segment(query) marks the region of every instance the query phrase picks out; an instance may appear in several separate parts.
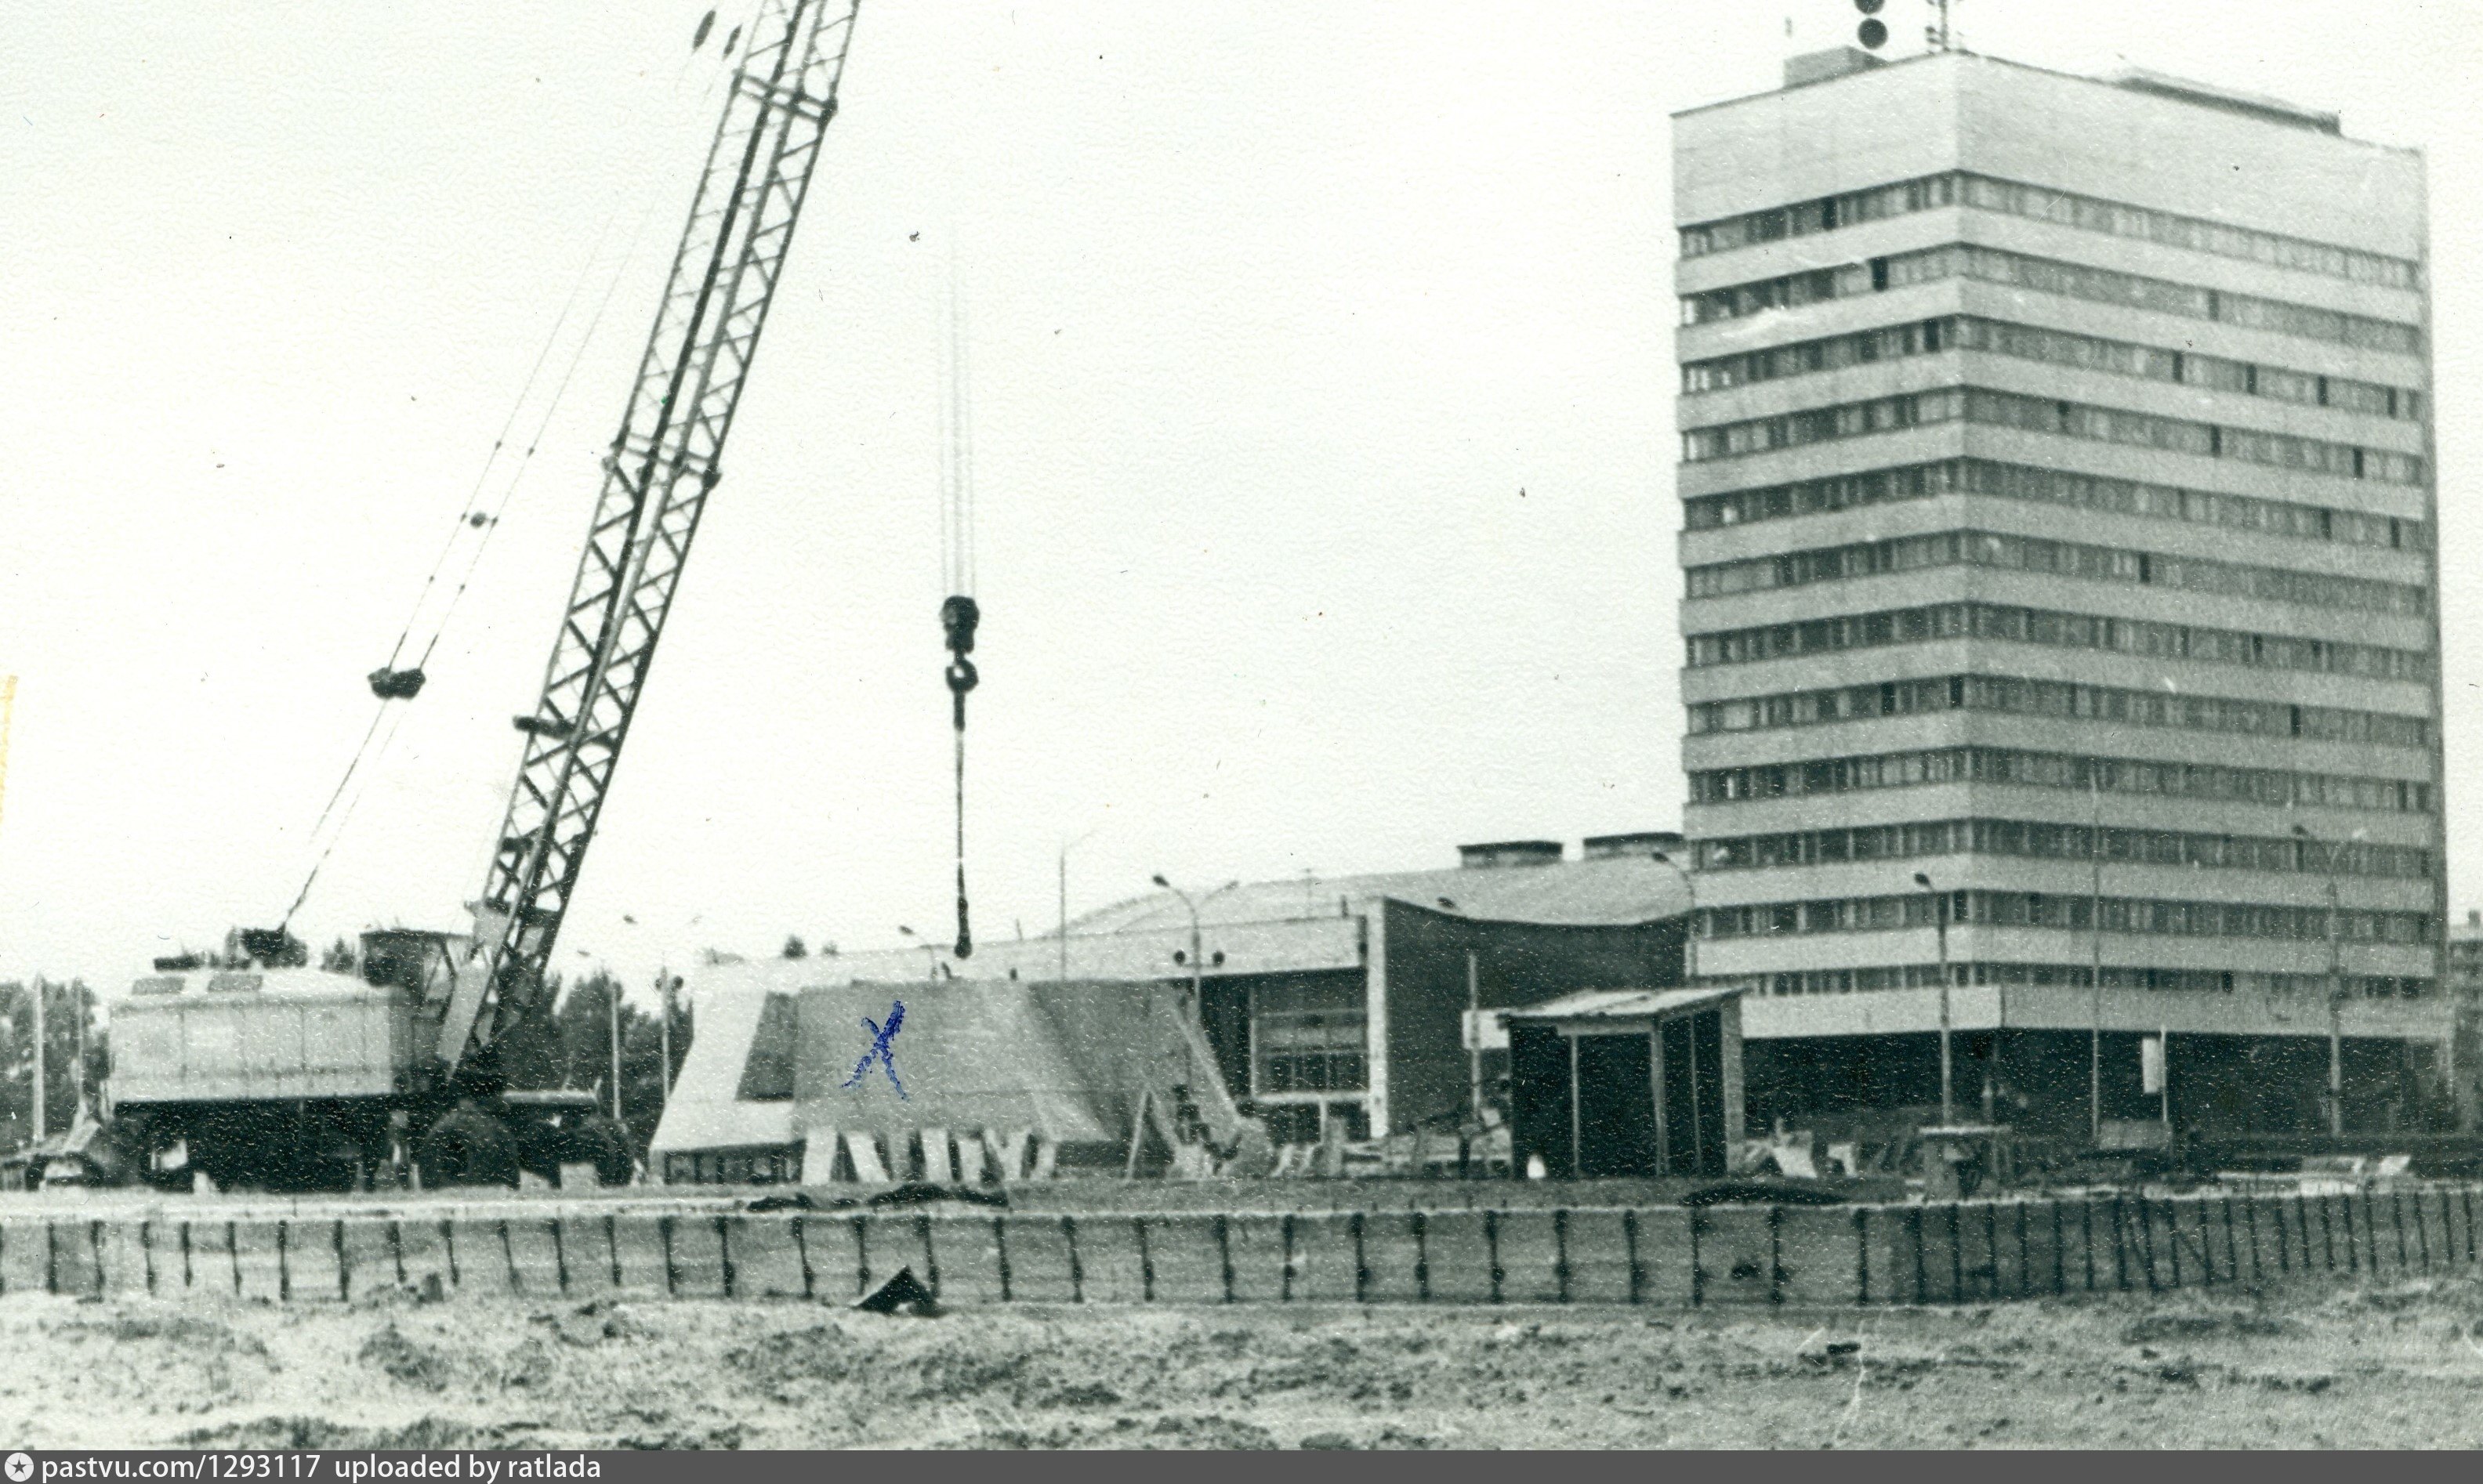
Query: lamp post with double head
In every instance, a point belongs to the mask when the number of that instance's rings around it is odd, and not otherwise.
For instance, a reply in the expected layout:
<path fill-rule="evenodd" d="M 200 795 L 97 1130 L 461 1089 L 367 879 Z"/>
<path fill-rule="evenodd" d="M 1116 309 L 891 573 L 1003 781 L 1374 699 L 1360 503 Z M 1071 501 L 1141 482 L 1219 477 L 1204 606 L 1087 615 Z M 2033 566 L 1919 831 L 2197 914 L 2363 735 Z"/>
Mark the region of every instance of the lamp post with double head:
<path fill-rule="evenodd" d="M 1153 884 L 1176 896 L 1187 909 L 1190 926 L 1190 943 L 1188 957 L 1191 974 L 1190 1009 L 1193 1014 L 1202 1013 L 1203 993 L 1202 929 L 1199 909 L 1202 904 L 1239 887 L 1239 880 L 1229 882 L 1201 897 L 1194 898 L 1188 892 L 1172 885 L 1161 872 L 1150 877 Z"/>
<path fill-rule="evenodd" d="M 2329 1026 L 2328 1108 L 2330 1135 L 2342 1135 L 2341 1005 L 2343 996 L 2337 934 L 2338 888 L 2336 877 L 2337 847 L 2328 846 L 2324 866 L 2326 908 L 2323 935 L 2328 942 L 2327 1001 Z M 2308 828 L 2298 823 L 2291 828 L 2301 853 L 2306 857 L 2311 845 L 2321 843 Z M 2356 831 L 2354 837 L 2360 839 L 2365 832 Z"/>
<path fill-rule="evenodd" d="M 1938 1038 L 1941 1123 L 1943 1126 L 1954 1126 L 1951 1028 L 1950 976 L 1947 945 L 1948 897 L 1936 889 L 1928 873 L 1916 872 L 1912 879 L 1931 898 L 1936 936 L 1938 967 Z"/>

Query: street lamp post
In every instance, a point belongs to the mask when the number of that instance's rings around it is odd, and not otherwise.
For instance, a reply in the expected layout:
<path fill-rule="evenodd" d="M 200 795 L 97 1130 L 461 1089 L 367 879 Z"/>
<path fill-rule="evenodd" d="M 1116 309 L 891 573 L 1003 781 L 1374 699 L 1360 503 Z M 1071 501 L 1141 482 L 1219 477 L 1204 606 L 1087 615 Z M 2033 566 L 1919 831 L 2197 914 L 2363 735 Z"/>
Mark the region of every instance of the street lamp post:
<path fill-rule="evenodd" d="M 1912 879 L 1932 899 L 1936 936 L 1938 962 L 1938 1019 L 1941 1122 L 1943 1126 L 1955 1126 L 1952 1072 L 1950 976 L 1947 946 L 1948 898 L 1936 890 L 1927 873 L 1916 872 Z"/>
<path fill-rule="evenodd" d="M 2326 907 L 2323 932 L 2328 943 L 2327 999 L 2329 1015 L 2329 1063 L 2328 1093 L 2330 1131 L 2333 1137 L 2342 1135 L 2341 1017 L 2342 989 L 2337 933 L 2338 890 L 2336 873 L 2336 849 L 2330 847 L 2325 870 Z M 2291 829 L 2305 854 L 2317 837 L 2306 827 L 2297 823 Z"/>
<path fill-rule="evenodd" d="M 1184 905 L 1188 914 L 1190 926 L 1189 967 L 1191 971 L 1191 993 L 1189 1003 L 1193 1013 L 1203 1014 L 1203 981 L 1202 934 L 1199 908 L 1203 903 L 1238 887 L 1239 881 L 1229 882 L 1203 897 L 1195 899 L 1188 893 L 1171 885 L 1163 873 L 1156 873 L 1150 878 L 1154 885 L 1174 894 Z"/>

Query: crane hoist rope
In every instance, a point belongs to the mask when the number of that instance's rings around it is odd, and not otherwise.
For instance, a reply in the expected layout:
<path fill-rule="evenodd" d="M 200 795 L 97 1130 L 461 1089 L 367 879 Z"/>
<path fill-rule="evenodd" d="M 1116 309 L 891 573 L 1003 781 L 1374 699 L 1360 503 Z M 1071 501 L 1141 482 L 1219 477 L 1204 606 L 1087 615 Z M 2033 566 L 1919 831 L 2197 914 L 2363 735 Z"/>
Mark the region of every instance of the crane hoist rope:
<path fill-rule="evenodd" d="M 516 463 L 488 514 L 482 509 L 484 491 L 568 324 L 594 277 L 623 208 L 617 201 L 606 214 L 568 293 L 494 437 L 474 482 L 418 591 L 386 663 L 365 678 L 379 704 L 306 838 L 314 855 L 304 881 L 279 926 L 288 927 L 342 835 L 361 794 L 345 795 L 367 760 L 375 768 L 391 747 L 398 726 L 380 733 L 390 702 L 415 700 L 428 679 L 426 670 L 567 394 L 617 292 L 636 259 L 647 229 L 677 185 L 650 167 L 637 172 L 655 179 L 620 257 L 611 267 L 594 309 Z M 689 113 L 679 106 L 684 84 L 716 16 L 709 11 L 666 93 L 666 123 L 653 132 L 647 146 L 651 166 L 657 150 L 667 150 Z M 413 665 L 398 667 L 440 577 L 468 531 L 475 531 L 462 573 Z M 734 26 L 691 108 L 703 112 L 722 81 L 732 75 L 731 58 L 743 28 Z M 337 827 L 322 845 L 322 832 L 334 816 Z"/>
<path fill-rule="evenodd" d="M 965 818 L 966 697 L 979 682 L 978 671 L 971 659 L 981 611 L 974 594 L 973 532 L 974 499 L 965 327 L 951 258 L 948 302 L 948 368 L 942 453 L 943 492 L 944 579 L 949 591 L 938 610 L 949 657 L 943 676 L 951 698 L 954 777 L 954 847 L 956 931 L 953 952 L 960 959 L 971 957 L 973 949 L 966 870 Z"/>

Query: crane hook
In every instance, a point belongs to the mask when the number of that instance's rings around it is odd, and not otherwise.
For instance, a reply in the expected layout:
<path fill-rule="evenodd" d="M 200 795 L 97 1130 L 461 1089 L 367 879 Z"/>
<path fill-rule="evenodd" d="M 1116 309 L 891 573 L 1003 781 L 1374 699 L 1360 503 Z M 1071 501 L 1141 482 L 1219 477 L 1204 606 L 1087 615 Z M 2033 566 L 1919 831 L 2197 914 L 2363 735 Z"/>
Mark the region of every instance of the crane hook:
<path fill-rule="evenodd" d="M 968 656 L 973 649 L 980 614 L 975 597 L 953 594 L 944 600 L 939 611 L 950 658 L 943 676 L 952 698 L 952 724 L 954 738 L 956 807 L 955 861 L 957 933 L 953 953 L 959 960 L 971 957 L 973 946 L 965 871 L 964 823 L 965 819 L 964 772 L 965 751 L 966 697 L 978 683 L 978 672 Z"/>

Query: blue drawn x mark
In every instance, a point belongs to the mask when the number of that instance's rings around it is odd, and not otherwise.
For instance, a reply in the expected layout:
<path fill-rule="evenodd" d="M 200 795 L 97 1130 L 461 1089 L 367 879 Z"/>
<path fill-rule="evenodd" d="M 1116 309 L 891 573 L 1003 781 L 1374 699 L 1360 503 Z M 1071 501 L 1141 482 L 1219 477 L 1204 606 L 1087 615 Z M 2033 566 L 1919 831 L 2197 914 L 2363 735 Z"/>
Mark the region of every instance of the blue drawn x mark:
<path fill-rule="evenodd" d="M 904 1009 L 901 1000 L 894 1000 L 884 1026 L 866 1017 L 860 1022 L 873 1037 L 872 1045 L 857 1064 L 852 1075 L 841 1086 L 852 1089 L 863 1080 L 875 1063 L 884 1069 L 889 1080 L 902 1100 L 907 1097 L 894 1066 L 892 1045 L 903 1022 Z"/>

